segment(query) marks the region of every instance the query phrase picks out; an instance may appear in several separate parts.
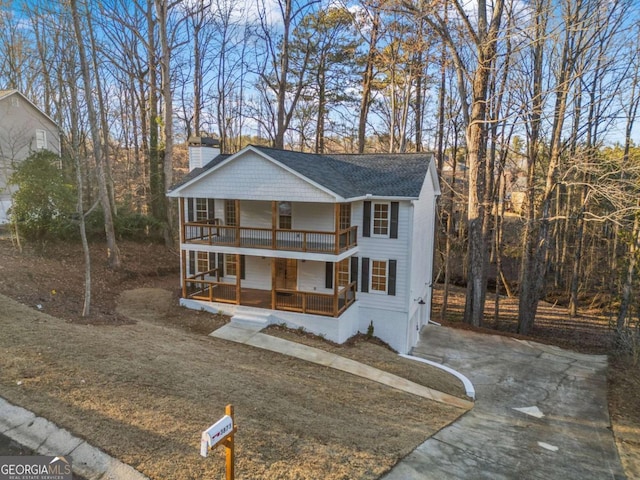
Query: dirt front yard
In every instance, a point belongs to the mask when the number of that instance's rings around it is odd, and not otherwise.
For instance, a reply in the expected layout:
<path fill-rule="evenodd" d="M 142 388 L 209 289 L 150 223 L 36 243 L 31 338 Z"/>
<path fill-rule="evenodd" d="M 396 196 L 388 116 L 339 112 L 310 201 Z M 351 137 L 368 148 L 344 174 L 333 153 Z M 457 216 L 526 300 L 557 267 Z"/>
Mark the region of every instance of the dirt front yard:
<path fill-rule="evenodd" d="M 0 293 L 14 299 L 0 298 L 0 395 L 50 419 L 156 479 L 222 478 L 223 451 L 206 460 L 198 456 L 199 432 L 223 415 L 226 403 L 235 405 L 238 425 L 237 478 L 355 479 L 376 478 L 430 435 L 459 416 L 461 412 L 339 372 L 247 346 L 229 343 L 206 336 L 227 319 L 178 307 L 179 263 L 178 253 L 154 244 L 120 243 L 124 267 L 116 273 L 106 269 L 104 247 L 92 246 L 92 314 L 87 318 L 80 317 L 84 286 L 82 253 L 78 244 L 50 244 L 38 249 L 29 246 L 20 254 L 8 238 L 0 238 Z M 612 425 L 629 478 L 640 478 L 640 369 L 629 365 L 624 358 L 611 356 L 609 394 Z M 532 339 L 591 353 L 609 353 L 607 321 L 597 312 L 583 312 L 582 317 L 571 320 L 560 306 L 542 303 Z M 403 360 L 379 344 L 358 340 L 346 346 L 335 346 L 309 336 L 275 328 L 269 333 L 324 348 L 449 393 L 462 395 L 461 385 L 436 371 Z M 501 318 L 492 322 L 492 296 L 487 303 L 487 333 L 514 335 L 517 299 L 501 299 Z M 464 289 L 453 289 L 445 323 L 458 327 L 464 301 Z M 438 320 L 441 289 L 434 291 L 434 318 Z"/>
<path fill-rule="evenodd" d="M 27 250 L 20 255 L 7 239 L 0 241 L 0 292 L 13 298 L 0 297 L 0 395 L 59 424 L 154 479 L 223 478 L 224 465 L 222 449 L 206 459 L 199 456 L 199 433 L 224 414 L 224 405 L 234 404 L 238 428 L 236 478 L 295 479 L 370 479 L 377 478 L 428 437 L 461 415 L 463 411 L 403 393 L 341 372 L 277 354 L 209 337 L 205 335 L 225 322 L 224 318 L 177 307 L 178 255 L 157 245 L 121 244 L 125 268 L 120 272 L 107 271 L 100 247 L 94 250 L 93 313 L 89 318 L 81 318 L 83 271 L 79 246 L 49 245 L 44 252 Z M 460 394 L 460 386 L 426 367 L 402 360 L 383 346 L 368 342 L 358 342 L 342 348 L 345 356 L 375 362 L 377 367 L 408 376 L 427 385 Z M 285 336 L 291 332 L 273 332 Z"/>

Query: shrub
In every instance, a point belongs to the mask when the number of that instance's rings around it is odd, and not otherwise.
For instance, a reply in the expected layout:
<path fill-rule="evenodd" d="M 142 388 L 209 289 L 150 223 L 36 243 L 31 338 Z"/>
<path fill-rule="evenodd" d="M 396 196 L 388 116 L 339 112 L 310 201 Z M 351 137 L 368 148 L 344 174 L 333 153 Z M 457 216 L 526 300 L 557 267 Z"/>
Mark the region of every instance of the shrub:
<path fill-rule="evenodd" d="M 17 186 L 17 190 L 13 195 L 13 202 L 11 210 L 11 220 L 17 227 L 21 235 L 28 239 L 34 239 L 41 240 L 48 237 L 54 237 L 67 238 L 77 230 L 72 219 L 76 212 L 76 197 L 74 185 L 67 181 L 62 170 L 58 166 L 60 159 L 50 151 L 41 151 L 33 154 L 18 165 L 10 178 L 10 183 Z"/>

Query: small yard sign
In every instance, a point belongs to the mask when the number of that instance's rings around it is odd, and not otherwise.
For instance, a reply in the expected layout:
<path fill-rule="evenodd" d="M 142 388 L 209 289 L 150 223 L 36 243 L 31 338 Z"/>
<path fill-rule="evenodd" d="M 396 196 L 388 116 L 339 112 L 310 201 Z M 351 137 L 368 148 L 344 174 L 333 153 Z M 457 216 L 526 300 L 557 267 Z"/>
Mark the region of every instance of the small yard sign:
<path fill-rule="evenodd" d="M 237 430 L 234 420 L 233 405 L 226 405 L 225 416 L 202 432 L 200 452 L 201 456 L 207 457 L 210 450 L 221 444 L 225 445 L 226 453 L 226 480 L 233 480 L 234 476 L 234 435 Z"/>

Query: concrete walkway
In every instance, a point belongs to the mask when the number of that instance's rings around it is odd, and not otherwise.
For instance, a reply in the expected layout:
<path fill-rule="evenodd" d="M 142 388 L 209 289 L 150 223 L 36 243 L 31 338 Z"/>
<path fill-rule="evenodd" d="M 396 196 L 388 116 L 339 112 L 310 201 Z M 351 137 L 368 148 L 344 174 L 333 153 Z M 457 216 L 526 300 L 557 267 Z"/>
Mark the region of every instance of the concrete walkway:
<path fill-rule="evenodd" d="M 450 366 L 470 378 L 476 389 L 476 403 L 471 411 L 429 439 L 403 460 L 387 476 L 383 480 L 464 479 L 600 480 L 625 478 L 610 428 L 607 399 L 606 357 L 580 354 L 555 347 L 498 336 L 480 334 L 463 330 L 429 326 L 423 332 L 420 343 L 414 348 L 412 354 Z"/>
<path fill-rule="evenodd" d="M 229 323 L 211 333 L 210 336 L 240 343 L 268 350 L 287 355 L 356 375 L 400 390 L 432 400 L 468 410 L 473 407 L 473 402 L 456 397 L 415 383 L 403 378 L 320 349 L 304 345 L 259 332 L 265 327 L 259 325 L 239 324 Z"/>
<path fill-rule="evenodd" d="M 23 408 L 12 404 L 0 397 L 0 433 L 40 455 L 50 455 L 70 457 L 73 471 L 89 480 L 148 480 L 146 476 L 129 466 L 112 457 L 49 421 Z"/>

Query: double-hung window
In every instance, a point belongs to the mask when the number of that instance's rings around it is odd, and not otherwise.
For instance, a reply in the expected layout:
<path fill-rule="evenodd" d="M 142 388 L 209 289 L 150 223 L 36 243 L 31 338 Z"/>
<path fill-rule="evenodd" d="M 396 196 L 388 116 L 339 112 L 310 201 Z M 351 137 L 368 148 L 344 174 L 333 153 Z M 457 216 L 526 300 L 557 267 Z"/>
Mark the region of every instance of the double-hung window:
<path fill-rule="evenodd" d="M 35 131 L 36 147 L 37 150 L 41 150 L 46 149 L 47 145 L 47 139 L 46 130 L 38 129 Z"/>
<path fill-rule="evenodd" d="M 208 200 L 205 198 L 195 198 L 195 221 L 198 222 L 204 221 L 208 219 Z"/>
<path fill-rule="evenodd" d="M 225 276 L 229 276 L 233 277 L 237 276 L 237 263 L 235 254 L 225 254 Z"/>
<path fill-rule="evenodd" d="M 370 291 L 373 292 L 383 293 L 387 293 L 388 280 L 387 261 L 381 260 L 371 260 L 370 281 Z"/>
<path fill-rule="evenodd" d="M 373 203 L 372 220 L 372 231 L 373 235 L 378 236 L 389 236 L 389 203 Z"/>
<path fill-rule="evenodd" d="M 203 273 L 209 271 L 209 254 L 206 252 L 197 252 L 196 263 L 197 274 L 198 273 Z"/>
<path fill-rule="evenodd" d="M 279 225 L 279 229 L 286 230 L 292 230 L 292 203 L 287 201 L 283 201 L 278 204 Z"/>

